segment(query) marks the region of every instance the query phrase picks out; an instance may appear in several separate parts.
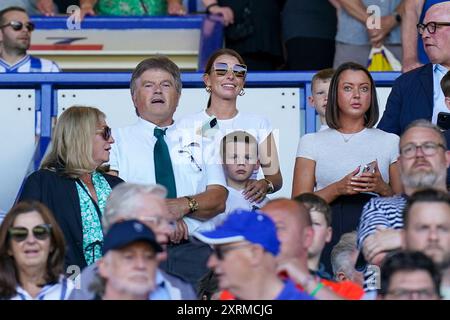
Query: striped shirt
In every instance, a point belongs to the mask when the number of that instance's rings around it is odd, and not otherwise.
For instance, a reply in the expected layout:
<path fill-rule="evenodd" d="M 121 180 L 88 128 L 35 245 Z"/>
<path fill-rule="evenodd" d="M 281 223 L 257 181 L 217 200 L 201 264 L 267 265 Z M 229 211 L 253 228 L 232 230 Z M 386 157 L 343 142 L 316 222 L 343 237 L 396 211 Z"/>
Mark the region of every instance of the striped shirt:
<path fill-rule="evenodd" d="M 17 295 L 11 298 L 11 300 L 67 300 L 71 292 L 75 286 L 73 282 L 62 276 L 61 277 L 59 283 L 48 284 L 43 286 L 41 290 L 35 298 L 34 298 L 26 291 L 19 285 L 16 290 Z"/>
<path fill-rule="evenodd" d="M 0 59 L 0 73 L 26 73 L 31 72 L 29 73 L 50 72 L 60 72 L 58 65 L 54 62 L 46 59 L 35 57 L 30 55 L 26 55 L 16 63 L 14 65 L 10 65 L 2 59 Z"/>
<path fill-rule="evenodd" d="M 379 197 L 373 198 L 364 206 L 360 220 L 360 223 L 358 229 L 358 240 L 357 244 L 360 251 L 362 249 L 362 245 L 365 239 L 376 231 L 377 226 L 381 226 L 392 229 L 399 229 L 403 228 L 403 211 L 406 205 L 407 199 L 406 195 L 397 195 L 392 197 Z"/>

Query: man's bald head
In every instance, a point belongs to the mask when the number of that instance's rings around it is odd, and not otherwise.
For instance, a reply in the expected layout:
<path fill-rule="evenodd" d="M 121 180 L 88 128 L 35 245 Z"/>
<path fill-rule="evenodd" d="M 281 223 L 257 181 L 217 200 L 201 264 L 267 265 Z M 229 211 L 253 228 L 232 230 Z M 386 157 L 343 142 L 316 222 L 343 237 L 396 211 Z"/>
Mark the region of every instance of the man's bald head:
<path fill-rule="evenodd" d="M 306 207 L 302 204 L 290 199 L 280 198 L 271 201 L 263 207 L 260 210 L 270 216 L 274 221 L 276 225 L 278 238 L 281 243 L 281 251 L 279 255 L 279 260 L 291 259 L 294 258 L 303 260 L 306 264 L 308 249 L 312 242 L 313 234 L 312 223 L 311 218 Z"/>

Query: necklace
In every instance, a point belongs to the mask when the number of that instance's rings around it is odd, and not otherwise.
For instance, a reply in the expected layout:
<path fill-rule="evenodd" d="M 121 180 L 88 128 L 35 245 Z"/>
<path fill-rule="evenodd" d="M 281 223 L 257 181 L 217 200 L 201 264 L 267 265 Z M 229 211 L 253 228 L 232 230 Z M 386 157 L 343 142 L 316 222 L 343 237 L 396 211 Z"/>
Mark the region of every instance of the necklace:
<path fill-rule="evenodd" d="M 356 133 L 349 134 L 345 134 L 338 131 L 339 133 L 342 137 L 345 143 L 347 143 L 352 139 L 355 134 L 356 136 Z"/>

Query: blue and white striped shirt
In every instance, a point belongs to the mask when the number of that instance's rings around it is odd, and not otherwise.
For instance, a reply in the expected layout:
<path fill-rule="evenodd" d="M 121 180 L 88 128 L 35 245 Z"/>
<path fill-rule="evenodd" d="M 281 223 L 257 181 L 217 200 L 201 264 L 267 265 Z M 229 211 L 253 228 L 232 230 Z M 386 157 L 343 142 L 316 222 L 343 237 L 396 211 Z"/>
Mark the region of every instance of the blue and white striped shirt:
<path fill-rule="evenodd" d="M 12 300 L 67 300 L 70 294 L 75 286 L 73 282 L 62 276 L 61 277 L 58 283 L 44 285 L 38 294 L 34 299 L 27 291 L 26 291 L 19 285 L 16 290 L 18 294 L 10 299 Z"/>
<path fill-rule="evenodd" d="M 14 65 L 10 65 L 2 59 L 0 59 L 0 73 L 26 73 L 31 72 L 29 73 L 52 72 L 60 72 L 58 65 L 54 62 L 46 59 L 35 57 L 30 55 L 26 55 L 16 63 Z"/>

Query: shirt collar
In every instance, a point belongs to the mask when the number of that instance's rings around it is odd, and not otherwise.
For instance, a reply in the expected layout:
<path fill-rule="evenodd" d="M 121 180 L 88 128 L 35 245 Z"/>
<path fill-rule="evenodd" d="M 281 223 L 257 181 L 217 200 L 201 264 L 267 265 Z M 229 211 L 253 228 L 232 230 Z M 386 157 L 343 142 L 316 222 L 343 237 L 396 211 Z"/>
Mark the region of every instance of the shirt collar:
<path fill-rule="evenodd" d="M 154 128 L 157 127 L 161 129 L 168 128 L 168 131 L 171 131 L 175 129 L 175 121 L 170 125 L 169 126 L 161 127 L 156 126 L 155 124 L 140 117 L 138 117 L 138 125 L 145 129 L 146 130 L 150 131 L 153 135 Z"/>
<path fill-rule="evenodd" d="M 449 71 L 443 66 L 439 64 L 434 64 L 433 66 L 433 70 L 436 74 L 438 72 L 444 75 Z"/>

